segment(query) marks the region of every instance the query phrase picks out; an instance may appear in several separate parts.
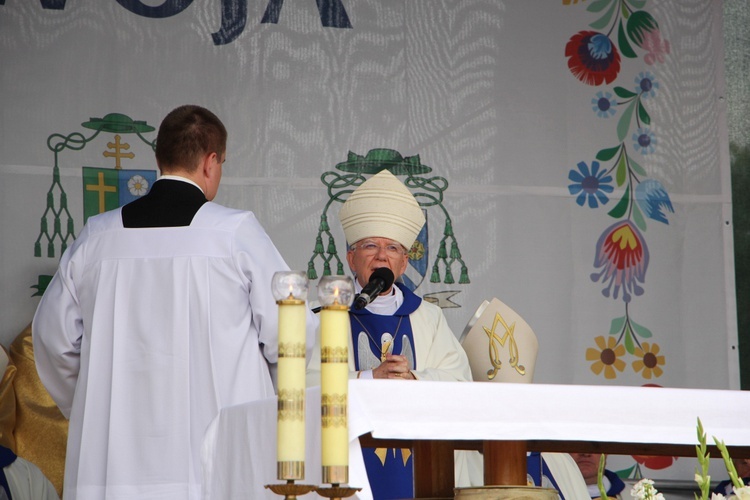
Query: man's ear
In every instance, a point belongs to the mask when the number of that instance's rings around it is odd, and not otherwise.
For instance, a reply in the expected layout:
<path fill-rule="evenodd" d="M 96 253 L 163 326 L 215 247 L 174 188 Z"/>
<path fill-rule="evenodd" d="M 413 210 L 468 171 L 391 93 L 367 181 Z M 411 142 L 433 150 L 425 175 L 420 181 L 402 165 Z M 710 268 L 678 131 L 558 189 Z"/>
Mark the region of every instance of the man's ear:
<path fill-rule="evenodd" d="M 200 166 L 202 175 L 206 178 L 210 178 L 214 174 L 213 170 L 216 168 L 218 161 L 217 156 L 218 155 L 214 152 L 205 156 Z"/>

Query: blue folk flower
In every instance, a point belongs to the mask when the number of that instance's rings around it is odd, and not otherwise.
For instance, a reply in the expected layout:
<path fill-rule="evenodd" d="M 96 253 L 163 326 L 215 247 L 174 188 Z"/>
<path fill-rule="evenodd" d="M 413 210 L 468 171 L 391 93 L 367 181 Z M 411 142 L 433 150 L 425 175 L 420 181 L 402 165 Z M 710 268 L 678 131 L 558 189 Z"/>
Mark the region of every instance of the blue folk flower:
<path fill-rule="evenodd" d="M 612 182 L 612 177 L 606 174 L 606 170 L 599 170 L 600 164 L 596 161 L 592 161 L 590 171 L 588 165 L 584 162 L 577 163 L 578 171 L 570 170 L 568 178 L 574 183 L 567 186 L 571 195 L 578 195 L 576 201 L 578 205 L 583 206 L 587 199 L 589 208 L 597 208 L 600 204 L 605 205 L 609 200 L 605 193 L 611 193 L 614 189 L 610 183 Z"/>
<path fill-rule="evenodd" d="M 593 110 L 599 117 L 606 118 L 613 116 L 616 112 L 616 108 L 617 103 L 612 94 L 608 92 L 599 91 L 591 101 Z"/>
<path fill-rule="evenodd" d="M 650 72 L 646 71 L 647 72 L 640 72 L 638 76 L 635 79 L 635 91 L 640 94 L 645 98 L 656 96 L 656 91 L 659 87 L 659 83 Z"/>
<path fill-rule="evenodd" d="M 632 135 L 632 139 L 634 142 L 634 149 L 644 155 L 653 153 L 657 142 L 655 135 L 649 128 L 637 128 L 637 131 Z"/>
<path fill-rule="evenodd" d="M 674 214 L 674 209 L 665 187 L 658 181 L 651 178 L 640 183 L 635 190 L 635 195 L 637 202 L 641 209 L 647 216 L 653 220 L 668 224 L 668 221 L 665 215 L 665 209 Z"/>

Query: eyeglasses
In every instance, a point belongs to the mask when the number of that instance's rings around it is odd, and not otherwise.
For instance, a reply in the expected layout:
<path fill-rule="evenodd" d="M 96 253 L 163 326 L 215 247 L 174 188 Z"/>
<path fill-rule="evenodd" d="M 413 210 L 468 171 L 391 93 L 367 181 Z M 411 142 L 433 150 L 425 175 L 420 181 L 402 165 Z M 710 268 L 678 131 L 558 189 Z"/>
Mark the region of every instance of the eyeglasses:
<path fill-rule="evenodd" d="M 407 253 L 401 245 L 396 243 L 392 243 L 384 246 L 381 246 L 372 241 L 365 241 L 354 247 L 366 255 L 374 255 L 380 252 L 383 248 L 389 257 L 397 257 L 405 255 Z"/>

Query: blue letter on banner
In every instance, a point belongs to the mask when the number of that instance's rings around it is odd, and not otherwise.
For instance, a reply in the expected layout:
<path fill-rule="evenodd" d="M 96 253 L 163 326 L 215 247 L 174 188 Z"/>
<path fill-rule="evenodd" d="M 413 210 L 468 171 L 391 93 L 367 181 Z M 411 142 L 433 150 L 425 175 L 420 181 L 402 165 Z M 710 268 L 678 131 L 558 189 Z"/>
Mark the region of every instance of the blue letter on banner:
<path fill-rule="evenodd" d="M 41 0 L 41 4 L 43 9 L 58 10 L 63 10 L 65 6 L 66 0 Z M 4 4 L 6 0 L 0 0 L 0 4 Z"/>
<path fill-rule="evenodd" d="M 211 34 L 215 45 L 222 45 L 227 44 L 235 40 L 243 31 L 246 25 L 247 13 L 247 0 L 222 0 L 222 18 L 220 31 Z"/>
<path fill-rule="evenodd" d="M 352 28 L 350 21 L 341 0 L 316 0 L 322 25 L 325 27 L 342 28 Z M 260 23 L 268 23 L 277 24 L 279 19 L 281 9 L 283 5 L 283 0 L 269 0 L 266 10 Z"/>
<path fill-rule="evenodd" d="M 193 0 L 166 0 L 161 6 L 148 6 L 143 4 L 141 0 L 116 0 L 122 7 L 135 14 L 151 18 L 166 18 L 178 14 L 190 6 Z"/>

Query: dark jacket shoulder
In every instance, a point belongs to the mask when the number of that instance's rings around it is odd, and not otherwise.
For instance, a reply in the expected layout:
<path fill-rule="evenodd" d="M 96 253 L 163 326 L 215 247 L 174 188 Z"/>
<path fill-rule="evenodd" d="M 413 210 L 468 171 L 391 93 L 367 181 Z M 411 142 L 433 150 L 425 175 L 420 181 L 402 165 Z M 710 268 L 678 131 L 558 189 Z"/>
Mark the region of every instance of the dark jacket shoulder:
<path fill-rule="evenodd" d="M 198 210 L 207 202 L 205 196 L 200 189 L 189 183 L 177 180 L 167 179 L 161 179 L 154 183 L 148 193 L 142 197 L 122 207 L 122 218 L 123 226 L 127 228 L 166 227 L 189 226 Z"/>

